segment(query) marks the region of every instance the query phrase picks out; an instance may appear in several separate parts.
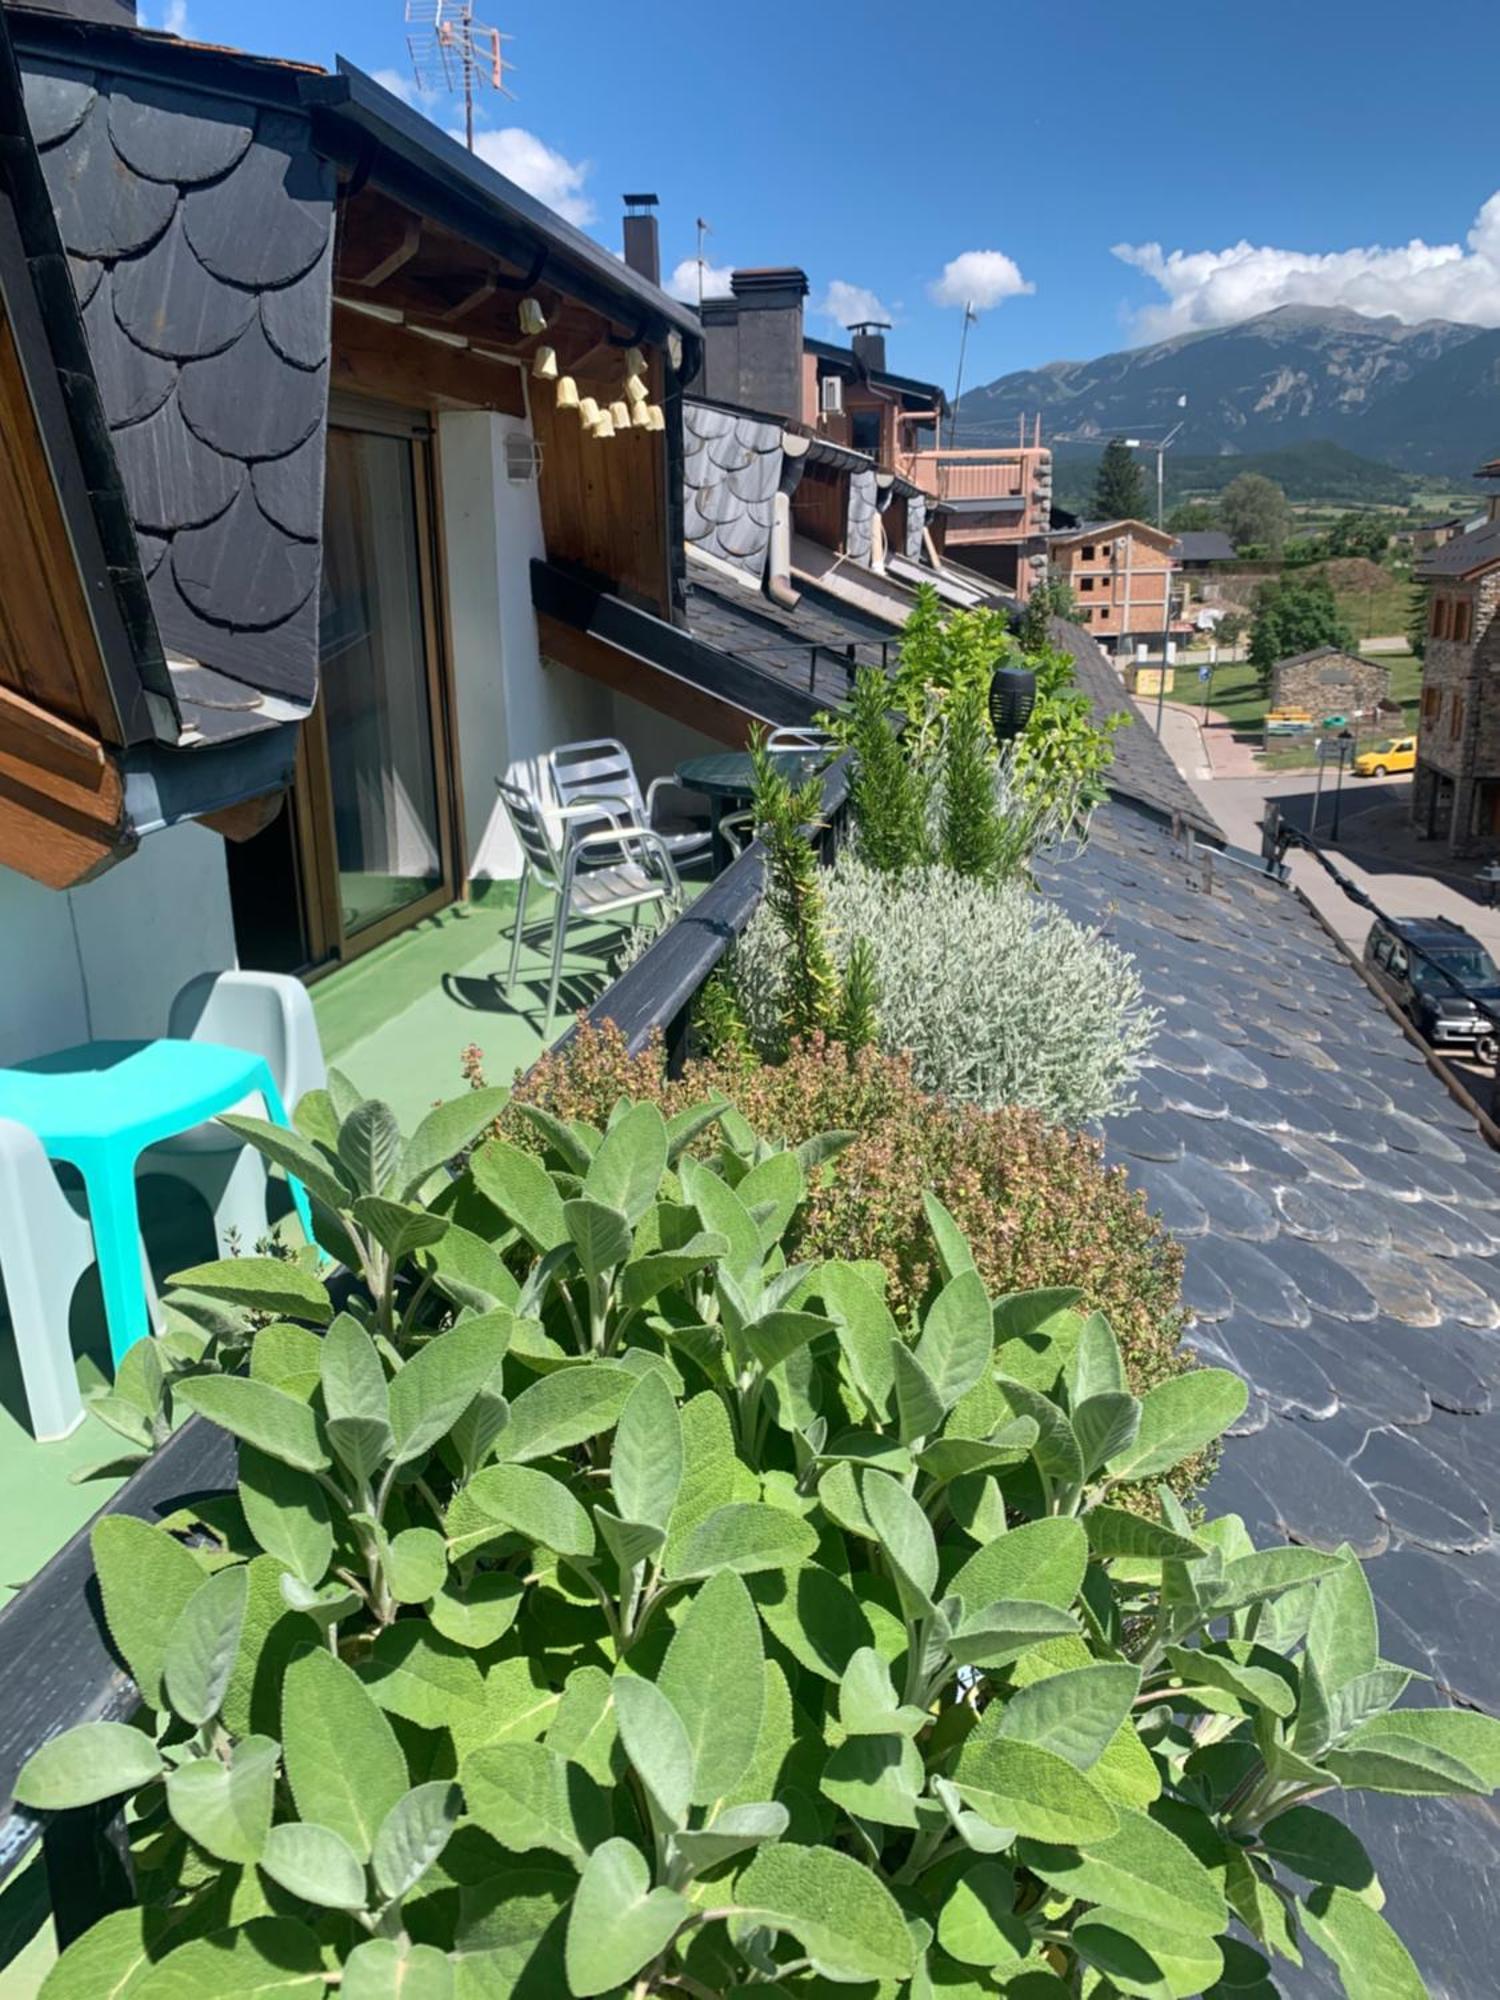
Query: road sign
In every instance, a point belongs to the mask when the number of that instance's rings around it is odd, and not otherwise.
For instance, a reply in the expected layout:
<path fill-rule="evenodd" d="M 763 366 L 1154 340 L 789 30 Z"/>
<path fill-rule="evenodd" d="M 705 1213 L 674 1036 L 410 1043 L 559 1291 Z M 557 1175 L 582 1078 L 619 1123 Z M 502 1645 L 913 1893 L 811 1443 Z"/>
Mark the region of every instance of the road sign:
<path fill-rule="evenodd" d="M 1211 677 L 1211 668 L 1208 666 L 1200 665 L 1197 671 L 1197 676 L 1200 682 L 1207 682 Z"/>
<path fill-rule="evenodd" d="M 1319 739 L 1317 746 L 1317 753 L 1320 764 L 1336 763 L 1342 766 L 1352 761 L 1355 748 L 1354 739 L 1343 736 Z"/>

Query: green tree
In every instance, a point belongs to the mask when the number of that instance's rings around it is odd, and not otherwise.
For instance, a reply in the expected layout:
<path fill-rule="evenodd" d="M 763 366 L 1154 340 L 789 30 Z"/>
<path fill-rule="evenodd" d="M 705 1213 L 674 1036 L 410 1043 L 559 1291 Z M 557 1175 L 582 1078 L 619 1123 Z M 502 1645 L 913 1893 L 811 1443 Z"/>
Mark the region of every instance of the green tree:
<path fill-rule="evenodd" d="M 1263 688 L 1269 687 L 1271 672 L 1278 661 L 1328 645 L 1347 648 L 1353 644 L 1352 634 L 1340 615 L 1331 587 L 1323 576 L 1295 576 L 1261 583 L 1255 595 L 1249 657 Z"/>
<path fill-rule="evenodd" d="M 1274 482 L 1260 474 L 1241 474 L 1226 487 L 1219 504 L 1224 526 L 1238 550 L 1252 545 L 1266 549 L 1273 556 L 1279 554 L 1287 536 L 1290 513 L 1284 492 Z"/>
<path fill-rule="evenodd" d="M 1250 624 L 1249 615 L 1238 609 L 1231 609 L 1219 620 L 1215 630 L 1215 640 L 1229 651 L 1231 658 L 1235 656 Z"/>
<path fill-rule="evenodd" d="M 1098 465 L 1090 506 L 1093 518 L 1103 522 L 1125 519 L 1143 519 L 1146 506 L 1145 483 L 1141 469 L 1130 448 L 1123 440 L 1113 439 L 1106 447 Z"/>
<path fill-rule="evenodd" d="M 1165 524 L 1167 528 L 1176 533 L 1209 531 L 1220 527 L 1219 513 L 1213 503 L 1205 500 L 1194 500 L 1180 503 L 1169 512 Z"/>

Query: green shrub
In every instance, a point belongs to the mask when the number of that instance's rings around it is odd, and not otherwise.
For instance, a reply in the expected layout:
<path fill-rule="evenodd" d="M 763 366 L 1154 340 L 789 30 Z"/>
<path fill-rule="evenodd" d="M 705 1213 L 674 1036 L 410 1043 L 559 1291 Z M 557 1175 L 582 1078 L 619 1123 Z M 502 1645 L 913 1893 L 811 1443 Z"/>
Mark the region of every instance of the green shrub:
<path fill-rule="evenodd" d="M 614 1023 L 585 1027 L 522 1078 L 501 1123 L 505 1135 L 526 1146 L 542 1143 L 523 1106 L 531 1103 L 558 1118 L 602 1124 L 619 1098 L 656 1101 L 670 1119 L 697 1102 L 718 1098 L 735 1103 L 755 1130 L 794 1149 L 830 1129 L 855 1134 L 836 1162 L 815 1177 L 787 1242 L 795 1259 L 847 1257 L 881 1264 L 888 1300 L 900 1316 L 923 1310 L 940 1283 L 922 1199 L 930 1189 L 956 1217 L 992 1294 L 1075 1284 L 1084 1310 L 1105 1312 L 1122 1344 L 1131 1385 L 1138 1393 L 1182 1371 L 1181 1252 L 1119 1169 L 1106 1169 L 1097 1141 L 1014 1108 L 987 1113 L 933 1099 L 914 1083 L 909 1061 L 868 1051 L 851 1064 L 840 1050 L 817 1042 L 795 1046 L 779 1067 L 730 1061 L 691 1061 L 680 1079 L 666 1079 L 660 1042 L 631 1057 Z M 715 1143 L 711 1132 L 696 1143 L 706 1153 Z"/>
<path fill-rule="evenodd" d="M 863 854 L 872 866 L 891 872 L 929 858 L 928 797 L 931 786 L 927 766 L 905 750 L 890 710 L 893 690 L 884 672 L 875 666 L 860 667 L 846 714 L 839 719 L 838 737 L 852 755 L 849 797 L 850 816 Z"/>
<path fill-rule="evenodd" d="M 936 1094 L 989 1109 L 1008 1104 L 1038 1110 L 1049 1118 L 1080 1124 L 1125 1106 L 1155 1024 L 1130 957 L 1014 884 L 992 885 L 937 867 L 884 876 L 847 851 L 825 874 L 825 904 L 835 961 L 846 964 L 856 939 L 868 942 L 879 997 L 877 1042 L 888 1054 L 910 1053 L 918 1084 Z M 754 1045 L 765 1058 L 780 1053 L 794 956 L 772 912 L 762 909 L 752 919 L 734 952 L 730 973 Z"/>
<path fill-rule="evenodd" d="M 381 1246 L 340 1311 L 321 1281 L 259 1259 L 197 1269 L 186 1282 L 228 1314 L 275 1313 L 251 1338 L 250 1374 L 196 1378 L 185 1400 L 240 1441 L 237 1499 L 185 1507 L 172 1526 L 108 1516 L 92 1536 L 105 1619 L 144 1699 L 137 1724 L 89 1723 L 42 1746 L 19 1776 L 16 1799 L 40 1813 L 128 1798 L 140 1906 L 110 1916 L 62 1954 L 46 1997 L 339 1993 L 347 2000 L 483 2000 L 486 1995 L 820 1995 L 850 1983 L 897 1994 L 1271 1991 L 1269 1955 L 1327 1954 L 1350 1996 L 1422 1991 L 1358 1839 L 1308 1801 L 1340 1787 L 1482 1797 L 1500 1783 L 1500 1722 L 1468 1712 L 1393 1708 L 1412 1676 L 1379 1660 L 1373 1602 L 1356 1558 L 1285 1546 L 1258 1552 L 1234 1516 L 1195 1527 L 1165 1487 L 1155 1519 L 1116 1506 L 1120 1484 L 1164 1476 L 1241 1414 L 1245 1387 L 1207 1369 L 1132 1395 L 1110 1327 L 1069 1289 L 991 1296 L 950 1213 L 928 1204 L 941 1290 L 917 1319 L 895 1316 L 871 1271 L 847 1260 L 789 1265 L 784 1238 L 835 1138 L 792 1153 L 761 1144 L 735 1112 L 617 1104 L 605 1129 L 529 1110 L 547 1159 L 491 1139 L 446 1183 L 433 1152 L 468 1146 L 488 1106 L 448 1106 L 432 1145 L 402 1146 L 385 1107 L 322 1102 L 291 1139 L 252 1119 L 234 1125 L 305 1178 L 329 1237 Z M 722 1142 L 712 1164 L 687 1150 L 718 1115 Z"/>

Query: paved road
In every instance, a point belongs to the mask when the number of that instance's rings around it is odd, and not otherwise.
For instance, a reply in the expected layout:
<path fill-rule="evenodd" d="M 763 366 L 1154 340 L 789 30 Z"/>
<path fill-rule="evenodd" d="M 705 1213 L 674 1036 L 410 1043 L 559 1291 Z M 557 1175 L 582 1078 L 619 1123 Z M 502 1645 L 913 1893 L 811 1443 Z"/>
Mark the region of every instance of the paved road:
<path fill-rule="evenodd" d="M 1406 817 L 1409 776 L 1367 781 L 1346 777 L 1340 802 L 1339 841 L 1332 841 L 1332 802 L 1327 778 L 1318 811 L 1317 835 L 1338 866 L 1390 917 L 1447 916 L 1464 927 L 1500 961 L 1500 908 L 1490 906 L 1487 892 L 1474 879 L 1474 863 L 1451 863 L 1440 843 L 1419 842 L 1411 832 Z M 1265 805 L 1274 799 L 1286 819 L 1303 831 L 1310 830 L 1317 771 L 1274 773 L 1225 757 L 1223 733 L 1202 730 L 1197 713 L 1168 705 L 1164 717 L 1164 742 L 1191 786 L 1234 846 L 1259 854 Z M 1293 881 L 1348 949 L 1360 956 L 1372 921 L 1369 912 L 1349 899 L 1320 865 L 1305 851 L 1288 853 Z M 1483 1103 L 1494 1085 L 1488 1068 L 1460 1059 Z"/>

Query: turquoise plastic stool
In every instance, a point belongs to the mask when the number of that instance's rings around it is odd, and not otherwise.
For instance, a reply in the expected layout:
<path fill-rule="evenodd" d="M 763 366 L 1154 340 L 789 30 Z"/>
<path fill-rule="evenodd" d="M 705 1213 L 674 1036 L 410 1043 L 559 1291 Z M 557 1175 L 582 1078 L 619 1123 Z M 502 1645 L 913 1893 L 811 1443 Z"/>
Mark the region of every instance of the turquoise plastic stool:
<path fill-rule="evenodd" d="M 267 1060 L 255 1053 L 208 1042 L 161 1040 L 150 1042 L 97 1042 L 58 1052 L 0 1072 L 0 1115 L 32 1131 L 49 1158 L 74 1165 L 84 1182 L 114 1363 L 150 1331 L 142 1268 L 135 1175 L 142 1151 L 233 1107 L 249 1095 L 261 1095 L 272 1122 L 289 1123 Z M 308 1241 L 314 1241 L 307 1197 L 299 1182 L 290 1179 L 291 1194 Z"/>

